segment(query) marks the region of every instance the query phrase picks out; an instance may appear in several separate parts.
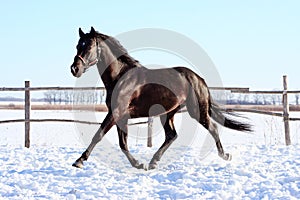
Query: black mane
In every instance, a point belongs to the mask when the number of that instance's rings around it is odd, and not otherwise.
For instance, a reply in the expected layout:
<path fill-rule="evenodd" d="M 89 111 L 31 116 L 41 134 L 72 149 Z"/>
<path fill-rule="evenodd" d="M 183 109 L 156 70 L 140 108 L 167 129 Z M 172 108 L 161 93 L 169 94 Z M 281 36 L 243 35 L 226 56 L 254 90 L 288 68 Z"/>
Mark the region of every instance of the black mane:
<path fill-rule="evenodd" d="M 97 34 L 100 38 L 102 40 L 106 43 L 112 52 L 117 58 L 120 61 L 125 64 L 132 66 L 142 67 L 138 60 L 136 60 L 128 54 L 128 51 L 121 45 L 119 41 L 112 37 L 101 33 L 97 32 Z"/>

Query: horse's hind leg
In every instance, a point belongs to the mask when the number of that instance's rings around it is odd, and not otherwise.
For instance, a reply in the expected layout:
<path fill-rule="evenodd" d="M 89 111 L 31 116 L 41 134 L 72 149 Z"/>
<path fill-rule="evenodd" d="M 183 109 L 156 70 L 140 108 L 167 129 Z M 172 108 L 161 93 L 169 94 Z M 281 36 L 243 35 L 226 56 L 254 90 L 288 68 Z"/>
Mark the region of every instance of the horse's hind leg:
<path fill-rule="evenodd" d="M 224 153 L 224 151 L 220 140 L 218 131 L 217 126 L 216 124 L 209 119 L 209 125 L 208 130 L 210 134 L 211 134 L 214 139 L 215 140 L 218 152 L 218 155 L 225 160 L 231 160 L 232 156 L 228 153 Z"/>
<path fill-rule="evenodd" d="M 224 151 L 220 140 L 218 131 L 217 126 L 214 122 L 211 121 L 208 110 L 209 110 L 209 104 L 206 98 L 202 98 L 198 104 L 198 98 L 197 100 L 196 95 L 189 97 L 187 104 L 187 109 L 191 117 L 198 121 L 198 122 L 206 128 L 214 139 L 215 140 L 218 152 L 218 155 L 225 160 L 231 160 L 231 155 L 227 153 L 224 153 Z"/>
<path fill-rule="evenodd" d="M 165 152 L 175 140 L 177 138 L 177 134 L 175 129 L 173 121 L 174 119 L 174 115 L 177 111 L 177 109 L 172 112 L 168 114 L 167 113 L 167 118 L 165 122 L 164 120 L 164 116 L 160 116 L 162 117 L 160 118 L 163 124 L 163 126 L 165 133 L 165 140 L 161 147 L 158 150 L 154 155 L 149 164 L 149 169 L 154 169 L 157 167 L 157 163 Z"/>

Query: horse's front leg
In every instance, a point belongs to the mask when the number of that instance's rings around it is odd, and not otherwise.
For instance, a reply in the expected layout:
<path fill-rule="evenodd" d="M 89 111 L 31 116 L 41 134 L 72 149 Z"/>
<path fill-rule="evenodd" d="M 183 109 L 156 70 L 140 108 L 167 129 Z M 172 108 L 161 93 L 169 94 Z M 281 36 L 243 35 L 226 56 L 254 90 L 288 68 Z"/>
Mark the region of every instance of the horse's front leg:
<path fill-rule="evenodd" d="M 115 123 L 113 116 L 110 111 L 106 116 L 103 122 L 98 130 L 94 136 L 90 144 L 86 150 L 86 151 L 83 152 L 80 158 L 78 158 L 72 166 L 79 168 L 83 168 L 83 161 L 86 161 L 90 155 L 92 151 L 98 142 L 100 142 L 104 136 L 110 129 Z"/>
<path fill-rule="evenodd" d="M 151 170 L 151 169 L 155 169 L 157 166 L 158 161 L 160 160 L 162 156 L 165 152 L 175 140 L 177 138 L 177 134 L 173 123 L 174 118 L 173 117 L 173 113 L 172 115 L 167 117 L 167 120 L 163 126 L 164 127 L 165 135 L 165 140 L 161 147 L 158 150 L 154 155 L 149 164 L 149 165 L 148 169 Z M 163 117 L 161 117 L 161 121 L 163 122 Z"/>
<path fill-rule="evenodd" d="M 130 153 L 128 149 L 127 141 L 128 135 L 128 131 L 127 124 L 121 127 L 124 127 L 122 128 L 121 128 L 117 125 L 118 134 L 119 138 L 119 145 L 123 153 L 124 153 L 131 164 L 132 166 L 138 169 L 145 169 L 146 171 L 146 166 L 143 164 L 139 164 L 139 163 Z M 126 130 L 123 130 L 124 129 Z"/>

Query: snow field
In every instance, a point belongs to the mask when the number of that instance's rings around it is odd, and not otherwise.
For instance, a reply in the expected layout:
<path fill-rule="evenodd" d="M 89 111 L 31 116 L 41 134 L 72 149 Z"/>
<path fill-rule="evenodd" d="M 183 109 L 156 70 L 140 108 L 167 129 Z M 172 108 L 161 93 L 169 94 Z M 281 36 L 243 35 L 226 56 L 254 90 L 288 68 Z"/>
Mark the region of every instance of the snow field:
<path fill-rule="evenodd" d="M 215 145 L 211 141 L 207 133 L 199 126 L 194 125 L 192 121 L 188 121 L 190 127 L 195 127 L 192 138 L 186 139 L 189 130 L 181 127 L 183 116 L 178 116 L 175 121 L 179 136 L 160 161 L 158 169 L 150 171 L 137 170 L 131 167 L 129 162 L 119 149 L 116 140 L 116 133 L 115 129 L 109 132 L 95 150 L 83 169 L 77 169 L 70 166 L 78 158 L 85 149 L 97 126 L 77 125 L 70 123 L 31 123 L 31 138 L 32 146 L 28 149 L 23 147 L 24 139 L 24 127 L 23 123 L 0 125 L 0 199 L 300 199 L 300 172 L 299 122 L 291 122 L 291 137 L 293 145 L 286 147 L 284 143 L 283 122 L 280 118 L 261 115 L 247 114 L 254 126 L 254 133 L 250 134 L 233 131 L 220 127 L 221 140 L 225 151 L 231 153 L 233 157 L 232 161 L 224 161 L 218 157 Z M 145 125 L 130 127 L 129 144 L 130 151 L 140 161 L 148 163 L 154 153 L 163 141 L 162 130 L 155 119 L 154 124 L 154 131 L 153 148 L 147 148 L 145 137 L 147 129 Z M 91 115 L 84 113 L 76 114 L 64 111 L 54 112 L 45 111 L 41 112 L 37 111 L 32 114 L 32 118 L 79 118 L 103 120 L 104 114 Z M 0 119 L 9 119 L 22 118 L 24 114 L 20 111 L 5 111 L 0 114 Z"/>
<path fill-rule="evenodd" d="M 1 179 L 0 188 L 0 198 L 5 199 L 132 199 L 259 199 L 300 199 L 300 178 L 299 173 L 300 161 L 300 147 L 296 146 L 273 146 L 269 147 L 263 146 L 248 145 L 243 147 L 235 146 L 229 147 L 228 151 L 232 152 L 234 156 L 232 161 L 228 162 L 221 160 L 215 151 L 206 159 L 202 160 L 197 158 L 197 149 L 190 149 L 185 152 L 182 159 L 169 163 L 162 162 L 159 169 L 147 172 L 131 168 L 126 158 L 120 152 L 119 157 L 112 159 L 108 158 L 101 161 L 92 156 L 83 169 L 76 169 L 71 167 L 72 162 L 80 154 L 83 149 L 58 147 L 33 147 L 29 149 L 13 146 L 0 146 L 1 155 L 0 162 L 1 167 L 0 174 Z M 110 163 L 114 166 L 114 162 L 118 163 L 119 167 L 110 168 Z"/>

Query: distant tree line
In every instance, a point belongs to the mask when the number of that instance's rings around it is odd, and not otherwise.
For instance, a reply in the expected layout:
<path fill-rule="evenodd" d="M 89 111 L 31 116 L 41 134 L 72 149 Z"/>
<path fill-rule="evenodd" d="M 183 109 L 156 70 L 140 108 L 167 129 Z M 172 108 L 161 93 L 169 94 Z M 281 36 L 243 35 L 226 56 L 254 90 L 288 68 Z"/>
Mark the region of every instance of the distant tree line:
<path fill-rule="evenodd" d="M 75 91 L 66 90 L 68 91 L 60 90 L 57 91 L 53 90 L 48 91 L 44 92 L 44 98 L 32 98 L 31 100 L 35 102 L 46 102 L 50 104 L 104 104 L 106 96 L 106 92 L 102 90 L 100 91 L 96 91 L 92 90 L 88 91 Z M 282 94 L 254 94 L 232 93 L 228 91 L 218 91 L 210 90 L 214 100 L 220 103 L 225 104 L 251 105 L 278 105 L 282 104 Z M 300 105 L 300 94 L 289 94 L 289 104 Z M 23 102 L 24 100 L 23 98 L 19 98 L 7 96 L 5 97 L 0 97 L 0 101 L 5 102 L 3 101 L 12 102 Z"/>
<path fill-rule="evenodd" d="M 238 94 L 236 95 L 232 95 L 230 99 L 227 99 L 227 104 L 231 104 L 248 105 L 278 105 L 282 104 L 282 95 L 270 94 L 272 95 L 264 94 Z"/>
<path fill-rule="evenodd" d="M 72 91 L 67 90 L 67 91 L 62 90 L 54 91 L 56 90 L 52 90 L 44 92 L 44 101 L 50 104 L 103 104 L 105 100 L 105 91 L 74 91 L 76 90 Z"/>
<path fill-rule="evenodd" d="M 237 93 L 233 93 L 226 91 L 227 92 L 222 91 L 222 92 L 215 91 L 211 91 L 211 93 L 213 97 L 216 101 L 223 103 L 221 104 L 242 105 L 281 105 L 282 103 L 282 94 L 257 94 Z M 294 95 L 289 95 L 289 100 L 290 104 L 299 105 L 300 101 L 300 94 L 296 94 Z"/>

